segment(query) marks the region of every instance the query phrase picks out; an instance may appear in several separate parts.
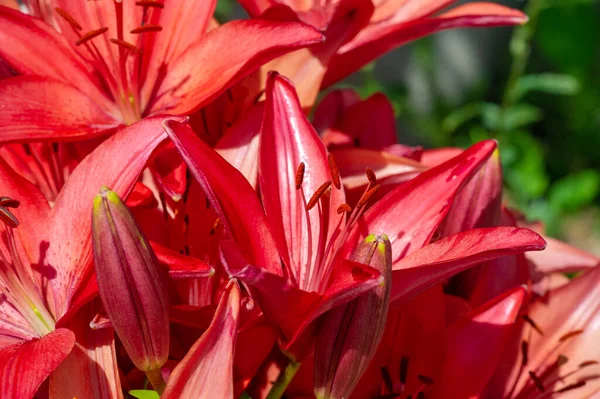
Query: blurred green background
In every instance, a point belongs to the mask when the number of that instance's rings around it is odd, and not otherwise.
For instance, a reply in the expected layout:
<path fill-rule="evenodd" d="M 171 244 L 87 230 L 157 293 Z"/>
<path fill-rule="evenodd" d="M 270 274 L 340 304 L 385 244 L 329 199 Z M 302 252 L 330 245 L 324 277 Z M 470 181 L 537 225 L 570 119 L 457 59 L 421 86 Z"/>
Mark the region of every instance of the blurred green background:
<path fill-rule="evenodd" d="M 466 29 L 442 32 L 393 51 L 348 79 L 341 85 L 353 87 L 366 97 L 376 92 L 383 92 L 391 99 L 396 111 L 400 141 L 409 144 L 419 144 L 428 148 L 446 146 L 467 146 L 486 137 L 499 140 L 506 187 L 506 200 L 525 214 L 528 219 L 544 221 L 549 235 L 566 240 L 579 247 L 600 255 L 600 0 L 534 0 L 526 1 L 504 0 L 502 4 L 524 10 L 530 19 L 528 24 L 516 28 Z M 230 0 L 219 0 L 217 17 L 221 20 L 245 16 L 238 5 Z"/>

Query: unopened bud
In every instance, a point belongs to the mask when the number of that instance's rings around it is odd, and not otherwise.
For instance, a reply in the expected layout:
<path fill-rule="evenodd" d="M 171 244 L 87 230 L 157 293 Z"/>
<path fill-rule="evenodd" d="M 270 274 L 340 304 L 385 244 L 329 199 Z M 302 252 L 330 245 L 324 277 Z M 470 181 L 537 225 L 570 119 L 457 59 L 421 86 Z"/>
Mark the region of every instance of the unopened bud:
<path fill-rule="evenodd" d="M 351 260 L 369 265 L 382 273 L 383 281 L 381 285 L 344 305 L 334 308 L 323 316 L 317 338 L 315 352 L 315 363 L 314 386 L 317 399 L 337 399 L 348 398 L 372 359 L 381 340 L 384 330 L 389 304 L 391 284 L 391 245 L 387 236 L 371 234 L 363 241 L 352 256 Z"/>
<path fill-rule="evenodd" d="M 109 319 L 134 365 L 144 371 L 159 369 L 167 360 L 169 349 L 169 327 L 167 279 L 159 265 L 155 255 L 147 241 L 140 231 L 132 215 L 116 193 L 104 187 L 94 199 L 92 223 L 92 232 L 95 268 L 100 296 Z"/>

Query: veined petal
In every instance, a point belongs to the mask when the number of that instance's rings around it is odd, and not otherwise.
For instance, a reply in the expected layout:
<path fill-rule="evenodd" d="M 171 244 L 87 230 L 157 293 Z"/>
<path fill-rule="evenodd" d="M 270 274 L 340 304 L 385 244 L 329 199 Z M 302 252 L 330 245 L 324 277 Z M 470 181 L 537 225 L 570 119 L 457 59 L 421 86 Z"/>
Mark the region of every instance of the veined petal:
<path fill-rule="evenodd" d="M 320 246 L 327 242 L 335 228 L 335 222 L 328 220 L 330 213 L 346 200 L 341 187 L 331 187 L 331 194 L 322 198 L 325 203 L 323 210 L 316 209 L 307 211 L 306 206 L 312 196 L 323 183 L 335 179 L 330 170 L 325 148 L 303 112 L 293 86 L 290 81 L 272 72 L 267 81 L 265 111 L 261 130 L 259 168 L 258 175 L 261 194 L 266 215 L 284 261 L 300 287 L 306 288 L 311 275 L 311 265 L 315 265 L 320 255 Z M 297 172 L 301 163 L 306 164 L 301 181 L 301 187 L 297 187 Z"/>
<path fill-rule="evenodd" d="M 160 397 L 164 399 L 187 397 L 194 397 L 201 393 L 202 397 L 211 398 L 233 398 L 233 363 L 234 353 L 240 309 L 240 291 L 236 281 L 231 281 L 222 296 L 215 314 L 210 326 L 189 351 L 184 358 L 171 373 L 165 391 Z"/>
<path fill-rule="evenodd" d="M 476 309 L 449 327 L 447 334 L 447 350 L 440 380 L 434 384 L 434 392 L 438 392 L 431 397 L 477 398 L 493 374 L 506 350 L 505 346 L 513 330 L 514 325 L 526 295 L 525 288 L 518 287 Z"/>
<path fill-rule="evenodd" d="M 13 344 L 29 340 L 38 337 L 37 332 L 30 326 L 28 322 L 12 304 L 7 298 L 1 296 L 0 309 L 0 348 L 4 348 Z"/>
<path fill-rule="evenodd" d="M 72 350 L 75 340 L 75 336 L 70 330 L 60 328 L 40 338 L 36 338 L 9 346 L 0 350 L 0 390 L 4 398 L 32 398 L 41 384 L 64 360 Z"/>
<path fill-rule="evenodd" d="M 16 141 L 51 141 L 71 140 L 79 138 L 89 138 L 97 135 L 109 133 L 123 123 L 97 105 L 94 99 L 70 85 L 54 79 L 38 76 L 17 76 L 0 81 L 0 123 L 3 127 L 3 133 L 0 137 L 0 143 Z"/>
<path fill-rule="evenodd" d="M 2 7 L 0 11 L 0 42 L 4 43 L 0 50 L 0 56 L 21 75 L 35 75 L 60 81 L 65 84 L 76 82 L 77 88 L 91 98 L 99 106 L 107 110 L 111 110 L 113 106 L 109 98 L 101 91 L 99 83 L 92 73 L 91 69 L 77 53 L 69 42 L 53 28 L 40 19 L 29 16 L 17 11 Z M 59 94 L 49 102 L 60 100 Z"/>
<path fill-rule="evenodd" d="M 215 273 L 215 270 L 208 264 L 202 260 L 182 255 L 177 252 L 163 246 L 155 242 L 150 241 L 150 245 L 155 253 L 161 265 L 167 268 L 170 278 L 175 279 L 196 278 L 209 276 Z"/>
<path fill-rule="evenodd" d="M 454 197 L 460 188 L 464 185 L 492 154 L 496 147 L 496 141 L 488 140 L 476 144 L 456 157 L 436 167 L 422 173 L 408 182 L 399 186 L 373 205 L 364 215 L 364 222 L 355 227 L 344 249 L 346 256 L 352 253 L 355 245 L 370 232 L 387 234 L 392 244 L 392 250 L 393 262 L 397 262 L 401 258 L 421 248 L 428 243 L 451 207 Z"/>
<path fill-rule="evenodd" d="M 394 48 L 416 39 L 442 30 L 460 27 L 479 27 L 500 26 L 521 24 L 527 21 L 527 17 L 520 11 L 492 3 L 470 3 L 455 8 L 437 17 L 429 18 L 422 18 L 410 23 L 401 22 L 394 24 L 375 24 L 359 33 L 353 40 L 342 47 L 330 62 L 322 87 L 326 87 L 342 79 L 363 66 Z"/>
<path fill-rule="evenodd" d="M 92 261 L 90 208 L 94 197 L 100 187 L 107 185 L 122 197 L 127 196 L 154 150 L 166 137 L 163 126 L 164 117 L 154 117 L 135 123 L 102 143 L 78 165 L 61 191 L 51 212 L 52 225 L 49 234 L 52 239 L 46 255 L 47 263 L 56 270 L 56 277 L 50 281 L 48 296 L 50 308 L 57 319 L 64 315 L 81 285 L 88 277 Z"/>
<path fill-rule="evenodd" d="M 442 239 L 431 244 L 394 263 L 393 270 L 392 300 L 406 300 L 422 290 L 435 284 L 477 263 L 507 255 L 544 249 L 545 245 L 543 238 L 536 233 L 528 229 L 512 227 L 497 227 L 470 230 Z"/>
<path fill-rule="evenodd" d="M 169 67 L 168 73 L 154 97 L 149 99 L 150 113 L 165 112 L 172 114 L 188 114 L 200 108 L 225 90 L 231 85 L 269 60 L 298 48 L 321 42 L 323 37 L 318 31 L 306 25 L 298 23 L 278 23 L 262 20 L 230 22 L 206 34 L 200 40 L 190 47 L 176 60 Z M 236 39 L 244 36 L 244 44 Z M 231 45 L 240 42 L 240 46 Z"/>
<path fill-rule="evenodd" d="M 189 170 L 204 190 L 211 204 L 228 232 L 238 244 L 244 254 L 252 264 L 259 265 L 277 274 L 281 273 L 280 261 L 260 203 L 256 193 L 241 173 L 227 162 L 217 153 L 200 140 L 189 127 L 180 123 L 169 122 L 166 126 L 168 134 L 188 166 Z"/>

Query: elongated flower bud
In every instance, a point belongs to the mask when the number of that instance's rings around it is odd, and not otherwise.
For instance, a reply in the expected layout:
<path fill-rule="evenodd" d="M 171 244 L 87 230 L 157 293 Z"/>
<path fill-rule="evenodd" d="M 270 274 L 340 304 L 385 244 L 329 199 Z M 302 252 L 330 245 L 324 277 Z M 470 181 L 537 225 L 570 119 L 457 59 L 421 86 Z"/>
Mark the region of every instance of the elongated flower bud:
<path fill-rule="evenodd" d="M 159 369 L 167 360 L 169 349 L 169 329 L 167 277 L 160 268 L 155 255 L 147 241 L 140 231 L 132 215 L 116 193 L 104 187 L 94 199 L 92 230 L 95 266 L 100 296 L 107 314 L 126 351 L 136 367 L 144 371 Z"/>
<path fill-rule="evenodd" d="M 371 361 L 381 340 L 384 330 L 389 304 L 391 284 L 391 245 L 387 236 L 371 234 L 363 241 L 352 256 L 353 261 L 369 265 L 382 273 L 384 280 L 381 285 L 352 301 L 333 309 L 324 315 L 320 325 L 316 343 L 314 380 L 315 394 L 318 399 L 347 399 Z"/>

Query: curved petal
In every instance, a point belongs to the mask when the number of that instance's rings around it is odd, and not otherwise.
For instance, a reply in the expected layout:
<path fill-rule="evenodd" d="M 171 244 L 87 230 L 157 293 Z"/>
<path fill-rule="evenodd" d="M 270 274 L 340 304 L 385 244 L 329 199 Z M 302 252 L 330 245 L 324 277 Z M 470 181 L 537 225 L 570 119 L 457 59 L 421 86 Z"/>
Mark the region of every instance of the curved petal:
<path fill-rule="evenodd" d="M 22 75 L 36 75 L 58 80 L 66 84 L 75 83 L 80 91 L 87 94 L 96 104 L 110 111 L 114 106 L 108 97 L 102 92 L 100 84 L 92 74 L 92 70 L 77 53 L 72 45 L 59 33 L 53 28 L 41 20 L 4 7 L 0 7 L 0 40 L 3 44 L 0 48 L 0 57 Z M 59 95 L 53 100 L 60 99 Z"/>
<path fill-rule="evenodd" d="M 328 223 L 328 208 L 331 213 L 346 200 L 341 187 L 332 187 L 329 202 L 325 196 L 323 210 L 315 209 L 307 212 L 306 205 L 314 192 L 324 183 L 333 179 L 324 146 L 304 114 L 293 86 L 290 81 L 272 72 L 267 81 L 265 111 L 261 129 L 258 176 L 262 200 L 266 215 L 284 261 L 300 287 L 305 287 L 311 272 L 311 265 L 316 263 L 320 254 L 318 249 L 321 242 L 327 242 L 335 227 L 335 223 Z M 301 188 L 297 189 L 296 175 L 300 163 L 306 164 Z"/>
<path fill-rule="evenodd" d="M 174 279 L 207 277 L 214 274 L 215 270 L 208 264 L 199 259 L 197 259 L 182 255 L 157 243 L 150 241 L 150 245 L 155 253 L 157 258 L 161 265 L 167 268 L 170 277 Z"/>
<path fill-rule="evenodd" d="M 195 397 L 201 392 L 204 398 L 233 398 L 233 361 L 240 310 L 240 290 L 236 281 L 231 281 L 222 296 L 215 314 L 210 326 L 189 351 L 182 361 L 175 368 L 169 378 L 167 386 L 161 397 L 165 399 L 187 397 Z"/>
<path fill-rule="evenodd" d="M 117 128 L 122 123 L 106 112 L 88 95 L 72 86 L 60 81 L 38 76 L 18 76 L 0 81 L 0 123 L 3 127 L 3 133 L 0 137 L 0 143 L 16 141 L 51 141 L 71 140 L 79 138 L 90 138 L 101 134 L 105 134 Z"/>
<path fill-rule="evenodd" d="M 492 3 L 470 3 L 454 9 L 435 18 L 422 18 L 410 23 L 402 22 L 391 24 L 375 24 L 359 33 L 353 40 L 342 47 L 332 59 L 328 67 L 328 71 L 321 87 L 326 87 L 342 79 L 378 57 L 395 48 L 408 42 L 438 31 L 460 27 L 483 27 L 521 24 L 527 21 L 527 17 L 520 11 Z"/>
<path fill-rule="evenodd" d="M 364 219 L 358 221 L 343 252 L 349 255 L 353 250 L 353 244 L 358 242 L 369 234 L 387 234 L 392 244 L 393 262 L 397 262 L 401 258 L 421 248 L 427 244 L 448 212 L 457 193 L 492 154 L 496 147 L 496 141 L 488 140 L 476 144 L 456 157 L 436 167 L 422 173 L 410 181 L 399 186 L 371 207 L 364 215 Z"/>
<path fill-rule="evenodd" d="M 135 123 L 102 143 L 77 166 L 59 195 L 50 216 L 52 220 L 49 235 L 52 238 L 47 253 L 47 263 L 56 270 L 56 277 L 50 281 L 51 290 L 47 294 L 50 307 L 57 319 L 64 315 L 83 281 L 88 277 L 92 260 L 91 239 L 91 212 L 93 199 L 101 186 L 107 186 L 124 199 L 131 190 L 154 150 L 166 137 L 163 126 L 164 117 L 154 117 Z"/>
<path fill-rule="evenodd" d="M 497 227 L 470 230 L 439 240 L 400 260 L 393 265 L 393 273 L 392 300 L 407 299 L 424 289 L 429 287 L 469 267 L 481 262 L 503 256 L 530 251 L 543 250 L 546 243 L 540 235 L 528 229 L 512 227 Z"/>
<path fill-rule="evenodd" d="M 208 33 L 182 53 L 181 57 L 169 65 L 165 65 L 164 79 L 155 96 L 150 96 L 150 113 L 167 112 L 171 114 L 188 114 L 200 108 L 225 90 L 234 83 L 266 62 L 287 52 L 321 42 L 323 37 L 319 32 L 309 26 L 298 23 L 278 23 L 262 20 L 230 22 Z M 243 37 L 245 41 L 239 41 L 238 37 Z"/>
<path fill-rule="evenodd" d="M 600 258 L 596 256 L 557 240 L 550 237 L 545 237 L 548 245 L 545 251 L 537 253 L 527 254 L 527 258 L 534 262 L 537 270 L 547 273 L 561 273 L 576 272 L 592 268 L 600 263 Z"/>
<path fill-rule="evenodd" d="M 72 350 L 75 340 L 75 336 L 70 330 L 60 328 L 40 338 L 36 338 L 29 341 L 13 345 L 0 350 L 0 390 L 4 398 L 32 398 L 43 381 L 59 366 Z"/>
<path fill-rule="evenodd" d="M 180 123 L 169 122 L 166 126 L 167 133 L 175 145 L 188 166 L 191 173 L 202 187 L 225 228 L 232 236 L 250 262 L 265 268 L 277 274 L 281 273 L 280 261 L 260 203 L 256 193 L 241 173 L 226 161 L 216 152 L 200 140 L 189 127 Z"/>

